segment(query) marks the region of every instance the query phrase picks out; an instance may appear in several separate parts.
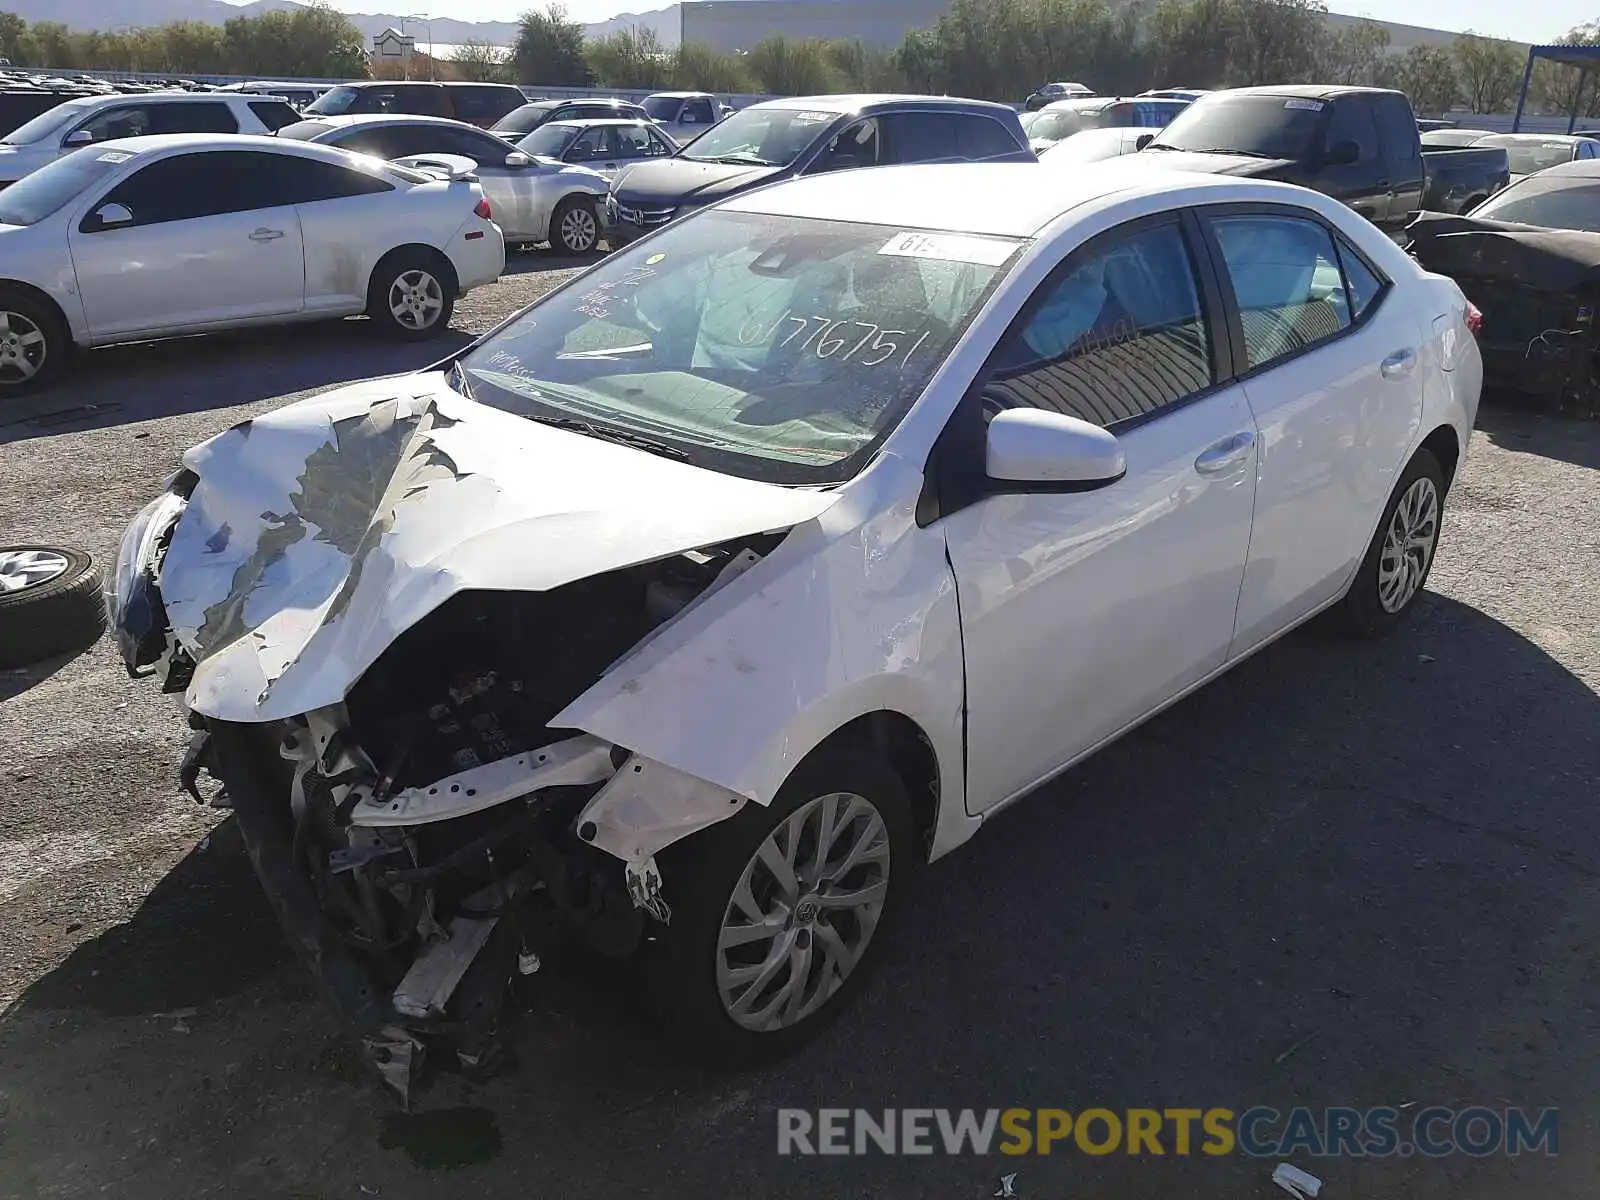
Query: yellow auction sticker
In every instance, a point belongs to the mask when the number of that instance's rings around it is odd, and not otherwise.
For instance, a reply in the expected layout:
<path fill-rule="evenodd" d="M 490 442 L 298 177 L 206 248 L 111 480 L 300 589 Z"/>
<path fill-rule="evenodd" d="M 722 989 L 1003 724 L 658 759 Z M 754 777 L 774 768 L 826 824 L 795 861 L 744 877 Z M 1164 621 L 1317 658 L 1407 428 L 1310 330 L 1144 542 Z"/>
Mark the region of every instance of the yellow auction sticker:
<path fill-rule="evenodd" d="M 646 264 L 651 266 L 656 265 L 663 261 L 666 257 L 666 253 L 658 253 L 651 256 L 646 260 Z"/>

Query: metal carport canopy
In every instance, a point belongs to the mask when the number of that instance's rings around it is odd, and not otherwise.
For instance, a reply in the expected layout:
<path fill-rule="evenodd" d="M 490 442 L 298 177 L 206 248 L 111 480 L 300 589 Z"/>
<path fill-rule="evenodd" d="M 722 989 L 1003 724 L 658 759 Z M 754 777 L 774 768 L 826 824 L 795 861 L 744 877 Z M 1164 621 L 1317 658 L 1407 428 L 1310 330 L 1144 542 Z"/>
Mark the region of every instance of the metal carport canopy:
<path fill-rule="evenodd" d="M 1513 133 L 1519 131 L 1536 63 L 1541 60 L 1577 68 L 1582 74 L 1572 110 L 1569 115 L 1568 134 L 1573 132 L 1582 103 L 1583 93 L 1590 74 L 1600 67 L 1600 45 L 1577 45 L 1555 44 L 1530 46 L 1521 90 L 1512 129 Z"/>

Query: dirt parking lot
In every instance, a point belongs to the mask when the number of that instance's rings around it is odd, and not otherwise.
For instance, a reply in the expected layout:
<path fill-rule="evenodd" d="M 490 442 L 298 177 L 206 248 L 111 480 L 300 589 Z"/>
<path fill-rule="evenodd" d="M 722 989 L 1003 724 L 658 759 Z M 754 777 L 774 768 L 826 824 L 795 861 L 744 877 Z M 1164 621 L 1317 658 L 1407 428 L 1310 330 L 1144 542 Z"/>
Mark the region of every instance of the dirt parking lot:
<path fill-rule="evenodd" d="M 1444 543 L 1417 621 L 1396 639 L 1365 646 L 1302 630 L 1052 785 L 934 868 L 886 963 L 856 1007 L 801 1056 L 756 1074 L 708 1075 L 675 1062 L 628 970 L 541 973 L 547 1001 L 517 1027 L 518 1072 L 482 1086 L 446 1076 L 405 1116 L 372 1084 L 287 950 L 228 821 L 179 795 L 174 773 L 187 733 L 172 703 L 125 676 L 110 644 L 0 677 L 0 1197 L 796 1196 L 989 1197 L 1009 1173 L 1017 1197 L 1272 1196 L 1271 1163 L 1234 1155 L 985 1158 L 781 1158 L 775 1117 L 779 1107 L 1175 1108 L 1409 1105 L 1560 1107 L 1560 1156 L 1298 1160 L 1325 1181 L 1323 1197 L 1593 1197 L 1598 1180 L 1600 990 L 1600 428 L 1489 405 L 1450 503 Z M 397 349 L 348 323 L 95 352 L 58 392 L 0 419 L 0 541 L 79 544 L 108 565 L 123 526 L 192 443 L 252 414 L 335 384 L 424 365 L 440 346 Z M 572 264 L 524 255 L 515 274 L 464 303 L 455 322 L 463 340 L 567 277 Z"/>

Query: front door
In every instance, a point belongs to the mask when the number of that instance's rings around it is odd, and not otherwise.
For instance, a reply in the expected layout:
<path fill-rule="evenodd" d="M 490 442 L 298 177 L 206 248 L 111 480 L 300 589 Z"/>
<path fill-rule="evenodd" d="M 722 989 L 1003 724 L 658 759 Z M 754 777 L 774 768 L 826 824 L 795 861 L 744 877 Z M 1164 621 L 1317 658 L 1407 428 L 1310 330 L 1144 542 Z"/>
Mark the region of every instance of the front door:
<path fill-rule="evenodd" d="M 1326 162 L 1316 174 L 1316 189 L 1339 200 L 1370 221 L 1381 226 L 1389 220 L 1391 187 L 1388 163 L 1382 152 L 1372 107 L 1364 94 L 1352 94 L 1333 100 L 1322 152 L 1325 158 L 1342 146 L 1353 145 L 1357 154 L 1353 162 Z"/>
<path fill-rule="evenodd" d="M 1254 526 L 1232 653 L 1239 656 L 1341 594 L 1362 558 L 1419 425 L 1422 405 L 1421 334 L 1409 313 L 1396 320 L 1372 321 L 1388 297 L 1388 282 L 1345 240 L 1307 213 L 1257 208 L 1215 214 L 1210 220 L 1225 268 L 1224 283 L 1237 297 L 1245 358 L 1243 385 L 1262 437 Z"/>
<path fill-rule="evenodd" d="M 1224 326 L 1215 302 L 1204 303 L 1189 236 L 1176 216 L 1111 231 L 1074 253 L 1047 281 L 994 353 L 983 382 L 966 401 L 985 410 L 966 413 L 979 443 L 983 419 L 1004 407 L 1033 406 L 1077 416 L 1115 432 L 1127 458 L 1126 477 L 1090 492 L 991 494 L 942 518 L 960 603 L 967 674 L 969 805 L 975 813 L 1017 794 L 1147 714 L 1225 663 L 1249 541 L 1254 491 L 1255 428 L 1243 393 L 1217 366 Z"/>
<path fill-rule="evenodd" d="M 263 200 L 256 174 L 239 168 L 233 159 L 256 157 L 228 152 L 201 152 L 174 156 L 149 164 L 88 205 L 72 224 L 68 243 L 91 337 L 96 340 L 299 313 L 304 303 L 304 259 L 300 223 L 293 206 L 253 207 Z M 123 209 L 112 222 L 102 219 L 109 206 Z"/>

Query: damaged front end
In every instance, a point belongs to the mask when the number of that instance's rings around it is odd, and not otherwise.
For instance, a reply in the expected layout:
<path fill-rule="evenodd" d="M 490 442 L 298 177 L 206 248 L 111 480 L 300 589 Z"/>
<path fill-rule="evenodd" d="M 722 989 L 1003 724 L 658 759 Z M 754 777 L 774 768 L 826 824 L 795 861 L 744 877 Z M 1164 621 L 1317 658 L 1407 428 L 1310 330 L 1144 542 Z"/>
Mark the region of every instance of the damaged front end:
<path fill-rule="evenodd" d="M 1600 417 L 1600 234 L 1562 230 L 1546 230 L 1468 217 L 1425 215 L 1410 226 L 1412 255 L 1427 269 L 1453 278 L 1483 315 L 1478 339 L 1487 385 L 1549 401 L 1560 413 L 1587 418 Z"/>
<path fill-rule="evenodd" d="M 750 798 L 552 720 L 644 641 L 756 565 L 829 498 L 734 480 L 498 414 L 436 390 L 398 397 L 370 386 L 262 417 L 191 452 L 188 469 L 130 526 L 109 603 L 129 672 L 157 675 L 166 691 L 184 691 L 198 739 L 184 763 L 188 785 L 202 766 L 221 778 L 254 865 L 293 943 L 329 998 L 354 1022 L 373 1066 L 404 1101 L 426 1063 L 481 1073 L 502 1061 L 504 1017 L 531 998 L 532 979 L 573 933 L 607 956 L 633 953 L 651 922 L 671 921 L 654 856 L 669 845 L 738 813 Z M 640 494 L 664 497 L 648 514 Z"/>

